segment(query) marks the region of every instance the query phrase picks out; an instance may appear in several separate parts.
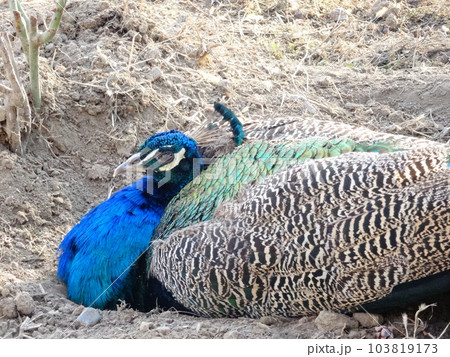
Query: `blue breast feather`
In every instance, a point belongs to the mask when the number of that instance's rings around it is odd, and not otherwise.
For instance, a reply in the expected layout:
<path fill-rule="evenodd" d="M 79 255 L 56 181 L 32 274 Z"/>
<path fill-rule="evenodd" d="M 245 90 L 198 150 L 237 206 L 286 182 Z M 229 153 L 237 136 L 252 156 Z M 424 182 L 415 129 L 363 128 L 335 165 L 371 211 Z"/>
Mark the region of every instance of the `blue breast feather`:
<path fill-rule="evenodd" d="M 147 178 L 144 178 L 119 191 L 90 211 L 82 219 L 67 235 L 59 247 L 61 252 L 58 270 L 58 277 L 67 285 L 68 293 L 68 298 L 77 303 L 98 308 L 105 308 L 117 302 L 117 298 L 122 298 L 127 289 L 127 285 L 131 283 L 128 277 L 130 271 L 129 267 L 139 255 L 148 247 L 153 231 L 160 219 L 167 203 L 165 199 L 159 200 L 151 197 L 140 188 L 146 186 Z M 105 291 L 114 282 L 106 292 Z"/>

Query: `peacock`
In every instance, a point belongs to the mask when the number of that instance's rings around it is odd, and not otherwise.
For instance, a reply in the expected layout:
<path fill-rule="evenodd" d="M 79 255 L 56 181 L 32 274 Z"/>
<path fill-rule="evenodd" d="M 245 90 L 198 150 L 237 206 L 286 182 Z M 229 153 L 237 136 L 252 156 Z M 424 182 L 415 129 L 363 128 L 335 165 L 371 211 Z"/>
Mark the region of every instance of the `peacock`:
<path fill-rule="evenodd" d="M 94 305 L 103 308 L 110 308 L 119 298 L 124 299 L 133 307 L 146 311 L 156 306 L 173 307 L 206 316 L 248 316 L 255 317 L 269 314 L 295 316 L 327 308 L 338 309 L 378 299 L 395 285 L 401 286 L 402 282 L 393 283 L 378 297 L 368 296 L 348 302 L 321 304 L 323 292 L 314 291 L 317 272 L 311 273 L 303 293 L 311 298 L 302 308 L 290 306 L 295 297 L 297 282 L 303 278 L 271 262 L 261 263 L 264 255 L 278 249 L 279 244 L 289 247 L 276 260 L 288 256 L 293 242 L 279 243 L 279 235 L 283 238 L 290 229 L 296 232 L 304 228 L 303 216 L 299 215 L 287 224 L 283 219 L 292 209 L 279 211 L 278 190 L 269 191 L 265 181 L 277 178 L 280 186 L 287 182 L 284 175 L 287 170 L 309 168 L 307 159 L 315 158 L 324 165 L 332 165 L 344 160 L 341 166 L 348 171 L 353 169 L 353 155 L 365 163 L 376 162 L 383 156 L 393 160 L 392 166 L 399 160 L 397 150 L 409 146 L 414 139 L 416 147 L 427 146 L 427 141 L 386 134 L 376 134 L 366 129 L 354 129 L 344 124 L 331 126 L 325 122 L 316 122 L 308 126 L 305 121 L 283 119 L 261 124 L 253 123 L 244 125 L 246 143 L 231 153 L 223 156 L 185 187 L 168 203 L 156 229 L 153 224 L 150 249 L 139 258 L 124 263 L 133 279 L 128 279 L 129 284 L 119 287 L 123 294 L 114 293 L 108 304 Z M 215 109 L 232 123 L 235 146 L 242 143 L 244 135 L 233 113 L 217 102 Z M 240 226 L 267 206 L 274 209 L 264 223 L 274 231 L 269 236 L 263 225 Z M 249 215 L 232 215 L 243 197 L 267 196 L 259 204 L 253 203 L 241 212 Z M 304 210 L 328 202 L 324 192 L 313 204 L 295 207 Z M 249 243 L 247 230 L 258 232 L 261 245 Z M 140 156 L 136 154 L 119 167 L 119 171 L 131 168 Z M 320 244 L 307 237 L 312 253 L 308 258 L 315 257 Z M 328 166 L 321 166 L 320 170 L 327 178 L 342 173 L 332 169 L 326 174 Z M 270 309 L 273 301 L 267 299 L 274 296 L 284 308 Z M 297 194 L 310 193 L 316 188 L 305 184 Z M 89 249 L 109 250 L 94 240 Z M 313 226 L 320 221 L 317 217 L 306 214 L 312 220 L 308 223 Z M 338 213 L 338 205 L 326 215 L 331 218 Z M 268 285 L 261 281 L 261 275 L 272 277 Z M 229 226 L 242 227 L 239 233 L 227 230 Z M 90 287 L 87 279 L 74 288 L 84 290 L 83 284 Z M 374 257 L 365 257 L 367 264 L 375 263 Z M 110 280 L 101 287 L 119 284 Z M 289 260 L 295 260 L 297 251 L 293 250 Z M 145 230 L 136 227 L 138 234 L 148 234 Z M 294 194 L 292 203 L 301 202 Z M 359 206 L 357 212 L 362 215 L 365 210 Z M 307 253 L 303 252 L 297 259 L 305 258 Z M 344 185 L 340 188 L 345 192 L 350 189 Z M 228 223 L 227 229 L 217 222 Z M 117 250 L 124 246 L 116 241 Z M 151 234 L 141 241 L 149 242 Z M 384 153 L 362 154 L 367 151 Z M 429 276 L 438 270 L 428 270 Z M 127 229 L 127 221 L 120 223 Z M 331 223 L 323 223 L 326 230 Z M 88 225 L 82 225 L 83 231 L 88 229 Z M 240 263 L 248 267 L 240 270 Z M 360 203 L 369 203 L 370 197 Z M 442 264 L 448 271 L 448 262 Z M 273 278 L 284 284 L 275 284 Z M 176 170 L 176 166 L 171 165 L 170 170 Z M 319 279 L 317 286 L 325 283 Z M 336 156 L 347 152 L 342 158 Z M 385 187 L 381 184 L 375 191 Z M 331 137 L 324 138 L 323 132 Z"/>
<path fill-rule="evenodd" d="M 293 317 L 320 311 L 349 309 L 388 296 L 394 288 L 432 276 L 441 279 L 440 291 L 450 290 L 450 224 L 449 187 L 450 177 L 446 150 L 425 148 L 383 154 L 362 152 L 304 162 L 288 166 L 254 184 L 243 187 L 234 198 L 219 203 L 211 219 L 178 229 L 174 229 L 160 239 L 152 239 L 150 254 L 147 258 L 149 281 L 158 280 L 176 302 L 196 314 L 209 317 L 238 316 L 259 317 L 269 315 Z M 230 157 L 223 157 L 213 165 L 221 165 Z M 199 176 L 185 190 L 201 181 Z"/>
<path fill-rule="evenodd" d="M 416 302 L 433 293 L 450 291 L 450 170 L 448 164 L 449 147 L 425 140 L 372 132 L 367 129 L 353 129 L 345 124 L 329 127 L 333 134 L 338 133 L 348 139 L 330 139 L 310 138 L 306 140 L 287 141 L 303 123 L 285 120 L 282 125 L 272 123 L 272 133 L 257 130 L 252 132 L 244 125 L 246 137 L 254 139 L 222 157 L 185 187 L 169 204 L 154 233 L 150 248 L 139 264 L 147 273 L 147 290 L 152 290 L 151 300 L 144 305 L 144 311 L 166 301 L 165 307 L 176 303 L 177 307 L 205 317 L 244 316 L 256 318 L 268 315 L 294 317 L 325 310 L 348 310 L 362 306 L 367 309 L 382 311 L 402 301 Z M 385 142 L 357 143 L 349 138 L 384 138 Z M 325 128 L 324 124 L 319 122 L 315 128 Z M 282 141 L 273 140 L 277 132 Z M 314 137 L 317 129 L 309 129 Z"/>
<path fill-rule="evenodd" d="M 206 153 L 209 157 L 218 155 L 229 146 L 230 137 L 236 146 L 242 142 L 244 135 L 240 124 L 236 118 L 230 118 L 229 122 L 235 135 L 230 136 L 225 126 L 220 124 L 197 129 L 187 135 L 175 130 L 156 134 L 148 138 L 140 147 L 137 153 L 133 155 L 125 162 L 117 167 L 115 174 L 130 170 L 139 171 L 145 176 L 117 192 L 108 199 L 92 209 L 80 220 L 64 238 L 59 247 L 59 259 L 57 276 L 67 287 L 67 297 L 77 303 L 102 309 L 114 309 L 119 300 L 134 301 L 134 294 L 130 294 L 138 272 L 132 265 L 148 247 L 154 229 L 159 222 L 165 208 L 172 198 L 206 166 L 202 161 L 202 154 Z M 209 142 L 215 142 L 213 148 Z"/>

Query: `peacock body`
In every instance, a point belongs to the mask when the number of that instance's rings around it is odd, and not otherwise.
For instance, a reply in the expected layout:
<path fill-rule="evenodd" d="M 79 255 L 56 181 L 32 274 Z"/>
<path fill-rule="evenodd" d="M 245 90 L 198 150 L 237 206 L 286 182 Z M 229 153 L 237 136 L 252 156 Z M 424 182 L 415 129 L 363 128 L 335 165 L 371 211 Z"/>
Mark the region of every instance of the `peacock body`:
<path fill-rule="evenodd" d="M 215 200 L 208 190 L 229 175 L 228 170 L 208 184 L 202 181 L 214 166 L 224 167 L 245 177 L 245 168 L 253 169 L 251 161 L 265 152 L 256 143 L 256 151 L 243 147 L 231 155 L 240 158 L 239 154 L 245 151 L 254 153 L 240 171 L 228 163 L 230 156 L 223 157 L 185 188 L 187 192 L 194 186 L 198 196 L 209 195 L 207 201 L 217 205 L 210 219 L 181 228 L 165 223 L 161 239 L 153 240 L 148 261 L 148 274 L 163 285 L 182 306 L 202 316 L 239 316 L 260 317 L 265 315 L 298 316 L 326 309 L 334 310 L 350 308 L 388 296 L 393 288 L 441 273 L 447 274 L 442 291 L 450 290 L 448 275 L 450 268 L 450 170 L 447 166 L 448 149 L 430 148 L 381 154 L 375 153 L 353 153 L 340 156 L 291 164 L 258 181 L 258 174 L 249 178 L 248 184 L 229 200 Z M 160 224 L 165 222 L 173 204 L 184 207 L 176 200 L 168 206 Z M 268 167 L 259 163 L 254 165 L 268 173 L 278 164 Z M 224 193 L 221 188 L 215 190 L 215 197 L 222 197 Z M 210 213 L 209 206 L 199 205 L 206 208 L 206 218 Z M 286 154 L 291 159 L 295 154 Z"/>
<path fill-rule="evenodd" d="M 210 133 L 196 132 L 195 137 L 209 138 L 203 146 L 185 136 L 181 141 L 196 149 L 188 154 L 184 144 L 162 140 L 155 144 L 151 136 L 138 151 L 117 170 L 152 167 L 154 175 L 123 189 L 86 215 L 62 242 L 58 276 L 67 284 L 69 298 L 82 304 L 102 308 L 113 308 L 119 299 L 124 299 L 133 307 L 146 311 L 156 306 L 173 307 L 206 316 L 251 316 L 274 315 L 295 316 L 324 309 L 340 309 L 379 299 L 396 287 L 449 269 L 448 253 L 439 255 L 449 244 L 448 220 L 449 212 L 442 209 L 448 194 L 448 170 L 443 170 L 446 149 L 435 145 L 433 150 L 395 152 L 403 148 L 431 146 L 429 141 L 373 132 L 367 129 L 356 129 L 346 125 L 281 119 L 262 124 L 252 123 L 244 125 L 246 143 L 231 153 L 221 156 L 244 141 L 244 134 L 234 113 L 217 104 L 216 109 L 231 123 L 233 143 L 211 139 Z M 210 167 L 192 181 L 194 160 L 215 157 Z M 159 187 L 149 195 L 140 188 L 149 184 Z M 441 263 L 424 269 L 429 259 L 441 259 Z M 174 181 L 158 186 L 169 172 Z M 319 159 L 316 163 L 306 160 Z"/>

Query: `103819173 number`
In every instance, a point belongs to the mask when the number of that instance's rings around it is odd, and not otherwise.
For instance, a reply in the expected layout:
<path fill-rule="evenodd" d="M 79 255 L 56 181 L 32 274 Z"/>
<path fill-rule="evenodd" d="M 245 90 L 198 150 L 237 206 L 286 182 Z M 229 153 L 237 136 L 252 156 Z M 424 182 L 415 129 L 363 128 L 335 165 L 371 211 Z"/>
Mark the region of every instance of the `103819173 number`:
<path fill-rule="evenodd" d="M 392 344 L 378 343 L 369 343 L 369 349 L 368 353 L 375 354 L 384 353 L 390 353 L 397 354 L 395 353 L 404 354 L 424 354 L 429 353 L 434 354 L 438 352 L 437 344 L 429 343 L 396 343 Z"/>

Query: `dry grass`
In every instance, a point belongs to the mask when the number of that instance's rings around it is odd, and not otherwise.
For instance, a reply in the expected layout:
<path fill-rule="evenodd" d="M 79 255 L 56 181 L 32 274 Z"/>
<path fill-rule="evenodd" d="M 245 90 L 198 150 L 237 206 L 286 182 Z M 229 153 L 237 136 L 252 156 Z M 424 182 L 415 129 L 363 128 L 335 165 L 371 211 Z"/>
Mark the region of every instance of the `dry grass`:
<path fill-rule="evenodd" d="M 431 66 L 445 66 L 447 74 L 449 67 L 444 44 L 449 35 L 441 27 L 446 24 L 449 10 L 442 6 L 433 6 L 433 2 L 425 2 L 415 9 L 404 2 L 399 3 L 398 28 L 388 29 L 382 19 L 375 20 L 370 12 L 373 1 L 293 1 L 259 0 L 211 2 L 211 7 L 188 0 L 180 3 L 127 0 L 88 5 L 91 15 L 86 18 L 80 9 L 87 6 L 84 2 L 72 1 L 67 8 L 61 30 L 68 38 L 68 42 L 59 44 L 55 49 L 44 51 L 43 66 L 46 102 L 51 104 L 51 113 L 64 113 L 64 105 L 58 110 L 59 102 L 73 103 L 74 93 L 79 93 L 82 99 L 75 105 L 82 106 L 92 115 L 103 114 L 106 101 L 113 130 L 105 135 L 117 135 L 116 124 L 120 135 L 132 117 L 142 118 L 151 115 L 165 123 L 162 129 L 197 124 L 205 119 L 204 108 L 209 107 L 214 99 L 225 101 L 242 117 L 289 116 L 310 116 L 343 121 L 350 114 L 343 106 L 346 102 L 341 93 L 346 91 L 331 79 L 328 96 L 317 90 L 318 72 L 327 73 L 327 68 L 377 74 L 383 69 L 421 68 Z M 385 125 L 383 129 L 440 139 L 443 130 L 442 125 L 432 126 L 428 118 L 410 116 L 401 128 Z M 337 7 L 345 8 L 349 18 L 341 23 L 330 19 L 330 12 Z M 86 40 L 82 44 L 75 59 L 70 44 L 71 40 Z M 145 136 L 152 130 L 140 127 L 135 129 Z M 418 23 L 423 25 L 418 33 L 410 30 Z M 24 5 L 36 8 L 36 1 Z M 359 122 L 374 120 L 365 116 Z M 330 94 L 337 99 L 330 101 Z M 5 17 L 5 9 L 0 14 Z"/>
<path fill-rule="evenodd" d="M 397 330 L 406 338 L 410 338 L 417 339 L 421 333 L 423 336 L 428 337 L 434 339 L 440 339 L 445 333 L 450 325 L 450 321 L 442 331 L 439 336 L 435 337 L 431 333 L 427 332 L 427 321 L 420 318 L 419 315 L 423 312 L 427 310 L 436 306 L 436 304 L 432 304 L 428 305 L 422 303 L 418 308 L 415 314 L 413 319 L 410 319 L 406 313 L 402 313 L 403 331 Z"/>

